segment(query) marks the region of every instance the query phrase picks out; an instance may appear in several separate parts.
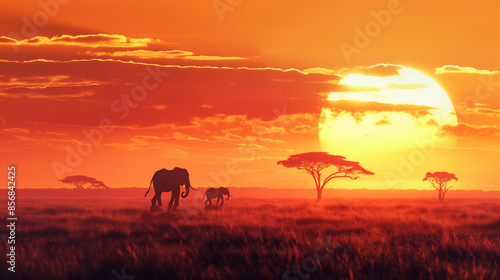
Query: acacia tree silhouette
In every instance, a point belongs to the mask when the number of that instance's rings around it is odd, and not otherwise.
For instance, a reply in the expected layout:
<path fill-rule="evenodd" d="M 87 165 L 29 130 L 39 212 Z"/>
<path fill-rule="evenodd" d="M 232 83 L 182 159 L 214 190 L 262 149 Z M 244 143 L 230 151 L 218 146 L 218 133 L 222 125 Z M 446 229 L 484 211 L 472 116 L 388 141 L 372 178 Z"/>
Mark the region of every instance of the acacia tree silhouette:
<path fill-rule="evenodd" d="M 349 161 L 343 156 L 337 155 L 332 155 L 325 152 L 310 152 L 306 153 L 291 155 L 288 159 L 277 162 L 278 165 L 282 165 L 288 168 L 296 168 L 300 170 L 305 170 L 313 176 L 317 192 L 317 201 L 319 202 L 321 198 L 322 192 L 326 184 L 332 179 L 345 177 L 354 180 L 358 179 L 360 175 L 373 175 L 374 173 L 365 169 L 360 166 L 359 162 Z M 333 166 L 337 168 L 338 171 L 330 174 L 321 182 L 321 170 Z"/>
<path fill-rule="evenodd" d="M 91 186 L 88 188 L 97 188 L 95 189 L 100 188 L 109 189 L 109 187 L 105 185 L 102 181 L 98 181 L 96 180 L 93 182 L 91 182 Z"/>
<path fill-rule="evenodd" d="M 66 178 L 59 180 L 63 183 L 74 185 L 77 189 L 84 189 L 84 185 L 87 184 L 92 185 L 88 188 L 97 188 L 101 187 L 106 188 L 110 188 L 101 181 L 99 181 L 94 178 L 82 175 L 75 175 L 73 176 L 67 176 Z"/>
<path fill-rule="evenodd" d="M 445 197 L 446 192 L 451 188 L 453 187 L 451 186 L 447 186 L 448 182 L 452 180 L 458 181 L 457 177 L 453 173 L 443 172 L 438 172 L 430 173 L 432 172 L 427 172 L 425 178 L 424 176 L 423 181 L 429 181 L 434 188 L 438 191 L 438 198 L 440 202 L 443 202 Z"/>

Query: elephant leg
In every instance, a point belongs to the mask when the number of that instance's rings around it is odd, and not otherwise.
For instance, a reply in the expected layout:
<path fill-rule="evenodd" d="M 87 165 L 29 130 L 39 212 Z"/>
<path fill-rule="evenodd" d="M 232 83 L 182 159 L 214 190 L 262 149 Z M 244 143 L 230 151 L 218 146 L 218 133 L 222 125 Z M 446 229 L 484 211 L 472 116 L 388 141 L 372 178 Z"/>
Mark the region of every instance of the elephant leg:
<path fill-rule="evenodd" d="M 174 202 L 173 207 L 173 209 L 171 210 L 175 211 L 179 204 L 180 189 L 172 191 L 172 198 Z"/>
<path fill-rule="evenodd" d="M 152 202 L 151 207 L 156 207 L 157 194 L 156 192 L 151 201 L 151 204 Z"/>
<path fill-rule="evenodd" d="M 222 197 L 223 198 L 219 198 L 221 199 L 221 203 L 219 207 L 222 208 L 222 207 L 224 203 L 224 198 Z"/>
<path fill-rule="evenodd" d="M 174 196 L 174 192 L 172 192 L 170 201 L 168 205 L 168 211 L 170 211 L 172 207 L 173 202 L 174 204 L 174 198 L 175 200 Z"/>
<path fill-rule="evenodd" d="M 158 206 L 162 206 L 161 197 L 162 192 L 160 192 L 162 191 L 158 192 L 158 198 L 157 196 Z"/>

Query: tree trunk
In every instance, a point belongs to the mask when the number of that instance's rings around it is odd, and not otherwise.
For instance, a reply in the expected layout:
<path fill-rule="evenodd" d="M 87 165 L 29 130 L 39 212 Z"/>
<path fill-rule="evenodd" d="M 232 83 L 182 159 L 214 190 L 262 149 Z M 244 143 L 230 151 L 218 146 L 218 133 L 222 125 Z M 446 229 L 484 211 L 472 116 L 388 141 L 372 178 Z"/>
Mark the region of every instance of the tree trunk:
<path fill-rule="evenodd" d="M 317 202 L 319 202 L 321 200 L 322 190 L 320 187 L 317 187 Z"/>
<path fill-rule="evenodd" d="M 439 191 L 439 193 L 438 197 L 440 202 L 443 202 L 444 200 L 444 193 L 441 191 Z"/>

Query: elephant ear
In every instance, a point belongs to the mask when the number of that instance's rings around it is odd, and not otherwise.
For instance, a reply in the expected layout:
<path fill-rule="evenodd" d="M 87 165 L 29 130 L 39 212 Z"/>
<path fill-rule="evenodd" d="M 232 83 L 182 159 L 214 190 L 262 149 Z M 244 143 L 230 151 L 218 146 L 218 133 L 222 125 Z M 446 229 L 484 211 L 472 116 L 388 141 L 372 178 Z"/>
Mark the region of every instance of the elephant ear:
<path fill-rule="evenodd" d="M 189 179 L 189 175 L 186 169 L 178 167 L 176 167 L 173 169 L 175 181 L 176 186 L 177 185 L 185 185 L 186 183 Z"/>
<path fill-rule="evenodd" d="M 179 178 L 181 182 L 181 185 L 184 185 L 188 183 L 189 181 L 189 175 L 186 169 L 181 169 L 179 173 Z"/>
<path fill-rule="evenodd" d="M 186 175 L 184 176 L 189 176 L 189 174 L 187 170 L 185 168 L 175 167 L 173 170 L 179 174 Z"/>

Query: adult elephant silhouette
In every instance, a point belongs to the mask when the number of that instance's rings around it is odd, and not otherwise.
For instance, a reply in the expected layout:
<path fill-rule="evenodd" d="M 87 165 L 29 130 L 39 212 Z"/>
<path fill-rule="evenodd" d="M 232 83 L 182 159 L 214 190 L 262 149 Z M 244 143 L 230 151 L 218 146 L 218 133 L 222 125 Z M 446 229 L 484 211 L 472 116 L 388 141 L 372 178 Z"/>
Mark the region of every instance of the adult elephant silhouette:
<path fill-rule="evenodd" d="M 162 192 L 172 192 L 171 197 L 168 208 L 168 211 L 176 209 L 179 204 L 180 187 L 184 185 L 186 191 L 181 194 L 182 197 L 185 198 L 189 195 L 189 190 L 192 189 L 195 191 L 198 191 L 192 187 L 189 178 L 189 174 L 187 170 L 176 166 L 173 170 L 162 169 L 155 172 L 151 180 L 148 191 L 146 192 L 145 197 L 146 197 L 150 190 L 152 183 L 154 187 L 155 194 L 151 201 L 152 201 L 151 209 L 154 209 L 156 206 L 156 201 L 158 201 L 158 205 L 162 207 L 161 196 Z"/>

